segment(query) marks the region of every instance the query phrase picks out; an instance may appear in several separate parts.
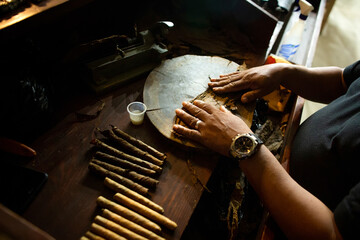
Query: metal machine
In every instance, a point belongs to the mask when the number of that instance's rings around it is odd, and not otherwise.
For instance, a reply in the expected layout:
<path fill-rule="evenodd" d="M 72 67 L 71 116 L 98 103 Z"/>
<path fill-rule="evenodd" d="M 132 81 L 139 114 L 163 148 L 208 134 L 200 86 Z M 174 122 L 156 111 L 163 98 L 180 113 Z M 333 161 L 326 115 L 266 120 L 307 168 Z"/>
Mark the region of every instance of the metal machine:
<path fill-rule="evenodd" d="M 139 33 L 133 39 L 127 38 L 128 46 L 124 47 L 117 47 L 116 53 L 88 62 L 86 65 L 92 76 L 89 81 L 89 85 L 96 93 L 100 93 L 118 86 L 155 68 L 164 58 L 168 52 L 167 46 L 161 42 L 169 32 L 167 31 L 175 25 L 171 22 L 167 21 L 161 21 L 156 23 L 153 27 L 148 30 L 143 31 Z"/>

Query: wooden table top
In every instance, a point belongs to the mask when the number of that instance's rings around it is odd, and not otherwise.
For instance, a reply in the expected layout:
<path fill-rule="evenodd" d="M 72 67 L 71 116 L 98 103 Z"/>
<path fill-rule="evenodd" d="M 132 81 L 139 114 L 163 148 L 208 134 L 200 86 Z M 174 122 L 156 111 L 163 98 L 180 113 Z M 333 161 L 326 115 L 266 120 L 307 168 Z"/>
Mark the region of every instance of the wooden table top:
<path fill-rule="evenodd" d="M 176 222 L 179 226 L 174 232 L 163 230 L 166 239 L 180 239 L 183 232 L 203 192 L 203 187 L 196 181 L 190 169 L 192 166 L 202 184 L 206 184 L 217 162 L 217 156 L 209 155 L 198 150 L 187 148 L 166 138 L 158 132 L 146 116 L 143 125 L 135 126 L 131 124 L 125 107 L 134 100 L 142 100 L 142 93 L 145 79 L 141 79 L 99 98 L 95 97 L 86 101 L 77 101 L 71 108 L 74 112 L 69 112 L 55 127 L 35 141 L 31 147 L 37 151 L 38 155 L 27 166 L 48 173 L 48 181 L 24 214 L 24 218 L 28 220 L 57 239 L 78 239 L 89 229 L 94 217 L 98 214 L 100 209 L 96 204 L 96 200 L 99 195 L 111 199 L 114 193 L 107 189 L 103 183 L 103 179 L 88 170 L 88 165 L 92 155 L 92 146 L 90 142 L 95 136 L 95 128 L 108 129 L 111 124 L 167 154 L 167 159 L 162 173 L 158 179 L 160 181 L 155 191 L 151 193 L 151 199 L 163 207 L 165 211 L 164 215 Z M 101 103 L 99 99 L 105 102 L 105 107 L 97 118 L 89 121 L 77 122 L 75 112 L 88 113 L 94 113 Z M 188 161 L 191 165 L 189 169 Z"/>
<path fill-rule="evenodd" d="M 92 153 L 90 141 L 95 137 L 95 128 L 106 129 L 111 124 L 153 146 L 168 156 L 162 173 L 158 179 L 160 182 L 155 191 L 151 193 L 151 200 L 163 207 L 165 211 L 164 215 L 176 222 L 179 227 L 173 232 L 164 230 L 164 238 L 169 239 L 180 239 L 196 206 L 199 201 L 204 189 L 196 180 L 187 163 L 190 162 L 202 184 L 206 184 L 217 163 L 217 155 L 202 152 L 192 148 L 188 148 L 166 138 L 152 125 L 146 116 L 142 126 L 132 126 L 126 110 L 128 103 L 137 100 L 141 102 L 145 78 L 135 81 L 103 96 L 76 96 L 73 102 L 69 103 L 64 107 L 65 111 L 62 118 L 53 128 L 38 138 L 30 146 L 39 154 L 26 166 L 48 173 L 48 179 L 45 185 L 26 211 L 22 216 L 38 227 L 57 239 L 79 239 L 89 228 L 100 209 L 96 204 L 96 200 L 100 195 L 112 199 L 113 192 L 106 188 L 101 177 L 95 175 L 88 170 L 88 166 Z M 76 112 L 87 113 L 94 113 L 101 103 L 100 99 L 105 102 L 105 107 L 96 119 L 80 122 L 76 119 Z M 252 67 L 260 63 L 261 57 L 247 57 L 249 53 L 244 58 L 251 62 Z M 2 28 L 8 28 L 7 23 L 2 22 Z M 310 45 L 316 45 L 312 41 Z"/>

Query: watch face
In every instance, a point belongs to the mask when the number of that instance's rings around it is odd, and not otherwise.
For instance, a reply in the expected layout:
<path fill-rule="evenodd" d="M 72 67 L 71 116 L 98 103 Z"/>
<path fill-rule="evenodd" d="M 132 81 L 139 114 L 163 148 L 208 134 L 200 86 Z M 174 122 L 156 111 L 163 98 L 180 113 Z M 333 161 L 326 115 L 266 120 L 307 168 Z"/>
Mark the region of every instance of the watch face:
<path fill-rule="evenodd" d="M 242 136 L 237 139 L 235 143 L 235 147 L 239 153 L 245 154 L 249 153 L 253 150 L 254 146 L 254 142 L 251 138 L 244 136 Z"/>
<path fill-rule="evenodd" d="M 230 155 L 236 159 L 241 160 L 241 159 L 245 159 L 253 155 L 256 151 L 259 145 L 263 144 L 263 142 L 255 135 L 251 133 L 247 133 L 249 134 L 239 134 L 233 138 L 232 145 L 231 143 L 230 150 Z"/>

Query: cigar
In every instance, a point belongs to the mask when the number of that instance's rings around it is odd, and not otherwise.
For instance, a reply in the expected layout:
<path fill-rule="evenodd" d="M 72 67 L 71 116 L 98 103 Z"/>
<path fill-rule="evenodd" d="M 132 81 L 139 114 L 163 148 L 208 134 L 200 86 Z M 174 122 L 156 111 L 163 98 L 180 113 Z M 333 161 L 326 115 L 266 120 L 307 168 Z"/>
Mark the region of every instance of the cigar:
<path fill-rule="evenodd" d="M 108 240 L 125 240 L 127 239 L 117 234 L 112 231 L 105 228 L 95 223 L 92 223 L 91 226 L 91 231 L 100 236 L 103 237 Z"/>
<path fill-rule="evenodd" d="M 134 156 L 130 155 L 119 150 L 113 147 L 106 144 L 100 140 L 98 139 L 93 139 L 91 142 L 91 143 L 107 152 L 108 152 L 116 156 L 123 158 L 136 164 L 153 170 L 159 173 L 162 171 L 162 168 L 157 165 L 144 160 Z"/>
<path fill-rule="evenodd" d="M 131 162 L 102 152 L 98 151 L 95 154 L 95 158 L 96 156 L 98 160 L 109 162 L 121 167 L 132 170 L 137 172 L 148 176 L 152 176 L 156 174 L 157 172 L 154 170 L 144 167 L 141 166 Z"/>
<path fill-rule="evenodd" d="M 118 182 L 123 184 L 129 188 L 143 195 L 148 195 L 148 189 L 141 185 L 136 183 L 129 179 L 119 175 L 104 168 L 94 163 L 90 162 L 88 167 L 89 167 L 90 170 L 104 177 L 108 177 Z"/>
<path fill-rule="evenodd" d="M 96 159 L 92 159 L 91 162 L 104 168 L 119 175 L 130 179 L 141 184 L 151 188 L 155 188 L 159 181 L 154 179 L 147 176 L 142 175 L 137 173 L 133 171 L 129 171 L 119 167 L 115 166 L 111 164 L 100 161 Z"/>
<path fill-rule="evenodd" d="M 113 212 L 135 223 L 140 225 L 145 228 L 151 231 L 156 233 L 160 233 L 161 231 L 161 227 L 157 224 L 148 219 L 133 211 L 116 203 L 101 196 L 100 195 L 97 199 L 97 203 L 100 207 L 108 209 Z"/>
<path fill-rule="evenodd" d="M 126 239 L 137 240 L 147 240 L 147 239 L 128 229 L 127 228 L 116 223 L 103 217 L 98 215 L 97 217 L 96 215 L 94 222 L 104 227 L 105 228 L 110 230 L 126 238 Z"/>
<path fill-rule="evenodd" d="M 130 221 L 123 217 L 107 209 L 103 209 L 102 212 L 102 216 L 122 226 L 124 226 L 130 230 L 148 239 L 153 240 L 165 240 L 165 239 L 149 230 L 135 223 Z"/>
<path fill-rule="evenodd" d="M 85 237 L 88 239 L 93 240 L 106 240 L 106 239 L 97 235 L 90 231 L 88 231 L 85 233 Z"/>
<path fill-rule="evenodd" d="M 173 231 L 176 227 L 177 229 L 177 224 L 168 218 L 161 214 L 129 198 L 119 193 L 114 194 L 114 199 L 120 203 L 131 209 L 156 222 L 163 225 Z"/>
<path fill-rule="evenodd" d="M 105 186 L 109 187 L 109 188 L 126 196 L 160 213 L 164 213 L 164 209 L 160 206 L 149 199 L 126 187 L 121 184 L 116 182 L 111 179 L 106 177 L 104 181 Z"/>
<path fill-rule="evenodd" d="M 163 165 L 163 161 L 157 158 L 145 151 L 137 147 L 120 137 L 114 134 L 113 130 L 106 130 L 101 132 L 103 133 L 103 134 L 112 140 L 116 143 L 122 146 L 123 148 L 141 158 L 155 164 L 159 166 Z"/>
<path fill-rule="evenodd" d="M 140 140 L 133 137 L 125 132 L 114 126 L 112 126 L 112 129 L 115 134 L 120 137 L 124 139 L 141 149 L 145 151 L 162 160 L 165 160 L 167 155 L 159 151 L 147 144 Z"/>

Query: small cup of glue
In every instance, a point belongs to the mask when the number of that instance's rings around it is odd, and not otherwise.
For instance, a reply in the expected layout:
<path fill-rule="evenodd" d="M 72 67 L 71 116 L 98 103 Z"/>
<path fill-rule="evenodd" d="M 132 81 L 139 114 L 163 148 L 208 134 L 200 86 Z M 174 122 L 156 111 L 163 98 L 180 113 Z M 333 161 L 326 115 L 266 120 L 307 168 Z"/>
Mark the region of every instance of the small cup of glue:
<path fill-rule="evenodd" d="M 142 124 L 146 110 L 147 110 L 147 108 L 145 104 L 141 102 L 132 102 L 127 106 L 127 110 L 129 114 L 130 119 L 133 125 L 138 125 Z"/>

